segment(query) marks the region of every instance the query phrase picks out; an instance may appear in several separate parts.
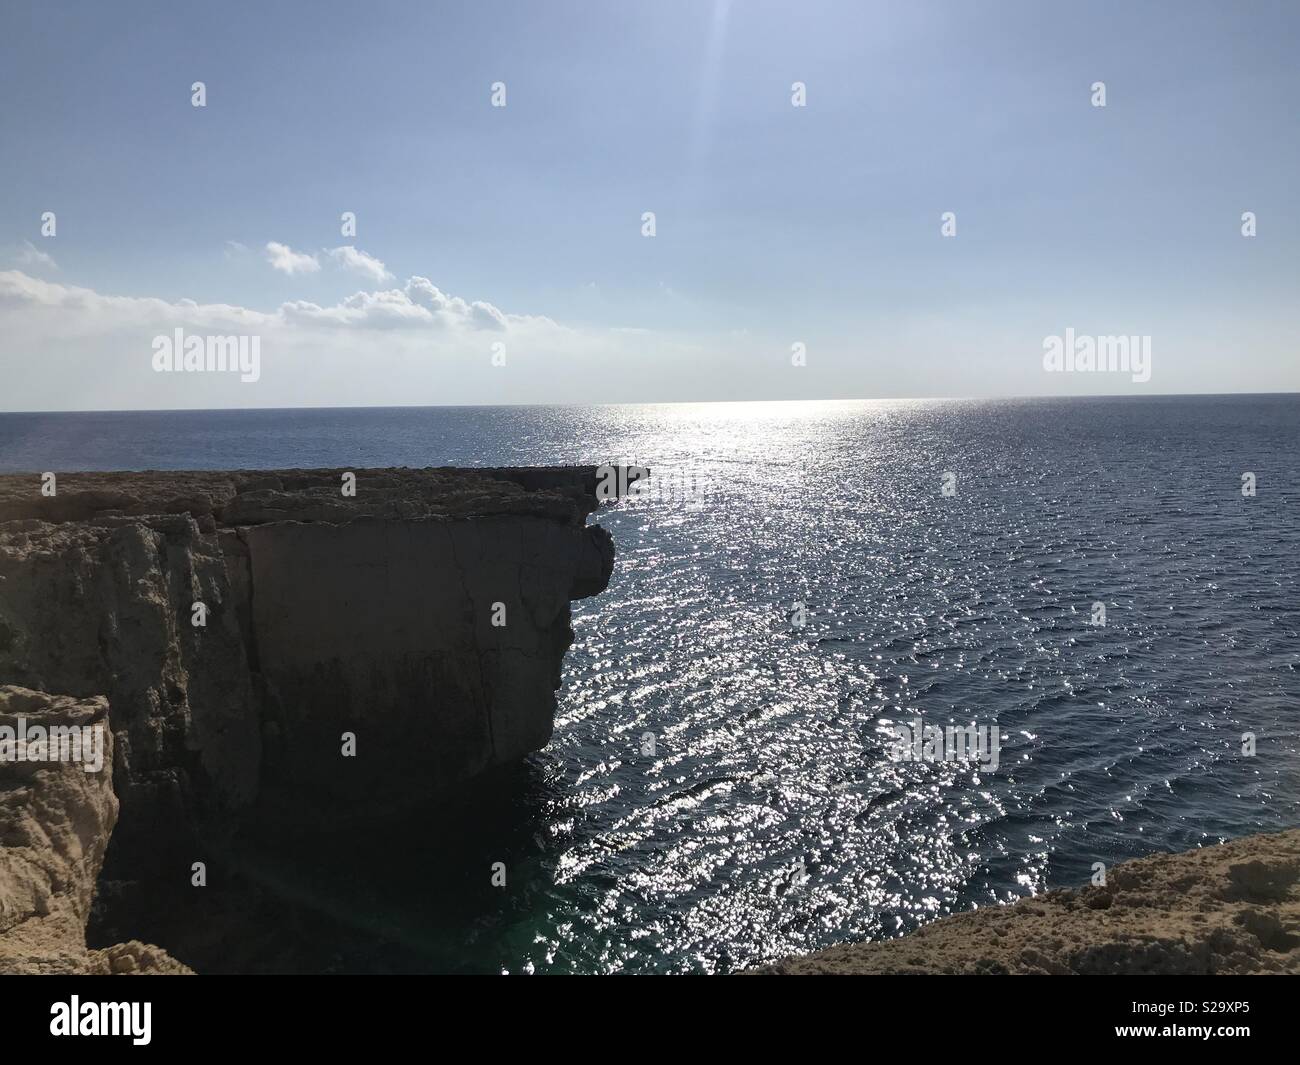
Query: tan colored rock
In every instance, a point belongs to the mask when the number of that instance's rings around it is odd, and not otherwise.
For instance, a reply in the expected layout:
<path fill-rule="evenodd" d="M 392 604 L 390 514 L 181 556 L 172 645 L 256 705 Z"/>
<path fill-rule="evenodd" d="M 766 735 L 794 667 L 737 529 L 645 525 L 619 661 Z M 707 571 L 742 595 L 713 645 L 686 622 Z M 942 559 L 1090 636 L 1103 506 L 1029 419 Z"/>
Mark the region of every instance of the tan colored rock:
<path fill-rule="evenodd" d="M 158 947 L 133 940 L 106 948 L 87 952 L 87 975 L 193 975 L 193 971 Z"/>
<path fill-rule="evenodd" d="M 83 760 L 15 760 L 12 747 L 0 755 L 0 847 L 0 974 L 89 973 L 123 971 L 121 959 L 127 959 L 134 972 L 189 972 L 158 948 L 132 942 L 100 951 L 86 950 L 85 928 L 107 845 L 118 815 L 118 803 L 112 787 L 113 738 L 108 726 L 108 705 L 104 698 L 74 699 L 6 685 L 0 688 L 0 725 L 17 733 L 33 728 L 70 727 L 86 738 L 90 730 L 98 730 L 102 768 L 88 773 L 89 751 L 83 747 Z"/>
<path fill-rule="evenodd" d="M 757 974 L 1300 974 L 1300 830 L 1254 836 L 1178 854 L 1160 854 L 1119 864 L 1108 872 L 1106 886 L 1053 891 L 1009 905 L 942 918 L 905 937 L 881 942 L 839 946 L 751 970 Z"/>

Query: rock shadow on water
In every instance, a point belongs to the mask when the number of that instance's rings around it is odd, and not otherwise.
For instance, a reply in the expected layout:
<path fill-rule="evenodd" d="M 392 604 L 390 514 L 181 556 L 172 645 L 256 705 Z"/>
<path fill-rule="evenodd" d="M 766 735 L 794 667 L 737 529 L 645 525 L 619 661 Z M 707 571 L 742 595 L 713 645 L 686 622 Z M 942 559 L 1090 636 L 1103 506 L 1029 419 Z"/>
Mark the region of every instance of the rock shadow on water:
<path fill-rule="evenodd" d="M 559 846 L 550 844 L 548 811 L 565 799 L 565 782 L 544 759 L 535 758 L 495 769 L 449 794 L 381 820 L 323 820 L 311 827 L 274 792 L 266 793 L 229 846 L 213 852 L 207 862 L 207 887 L 192 887 L 188 866 L 172 885 L 102 879 L 87 934 L 91 946 L 116 942 L 121 929 L 160 944 L 201 973 L 492 973 L 515 968 L 532 946 L 535 913 L 549 900 Z"/>

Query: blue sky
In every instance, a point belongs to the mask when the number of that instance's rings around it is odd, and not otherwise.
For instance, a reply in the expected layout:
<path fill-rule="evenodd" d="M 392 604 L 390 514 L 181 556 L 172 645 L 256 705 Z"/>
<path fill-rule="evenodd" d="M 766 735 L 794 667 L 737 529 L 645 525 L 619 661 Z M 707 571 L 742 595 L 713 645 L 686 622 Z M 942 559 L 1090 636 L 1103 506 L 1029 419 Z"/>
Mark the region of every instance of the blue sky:
<path fill-rule="evenodd" d="M 1299 390 L 1300 217 L 1297 207 L 1300 8 L 1288 3 L 727 3 L 689 2 L 379 3 L 369 4 L 4 4 L 0 28 L 0 409 L 790 399 L 898 396 Z M 172 328 L 225 333 L 235 326 L 262 334 L 263 373 L 256 384 L 153 372 L 149 339 Z M 1043 338 L 1065 331 L 1152 336 L 1152 380 L 1043 372 Z M 401 324 L 369 314 L 329 314 L 353 294 L 388 291 L 413 311 Z M 268 260 L 271 241 L 313 258 L 318 268 L 286 274 Z M 1258 237 L 1241 236 L 1241 212 L 1256 212 Z M 340 235 L 341 212 L 357 213 L 356 238 Z M 956 212 L 957 236 L 940 237 L 942 212 Z M 57 212 L 57 236 L 40 235 L 43 211 Z M 206 83 L 207 107 L 191 107 L 192 82 Z M 794 81 L 807 84 L 807 107 L 790 106 Z M 506 83 L 507 107 L 490 106 L 494 81 Z M 1094 81 L 1106 82 L 1107 107 L 1090 104 Z M 642 212 L 656 212 L 656 236 L 641 236 Z M 807 366 L 791 366 L 792 343 L 806 344 Z M 421 304 L 414 277 L 443 294 Z M 505 366 L 489 361 L 496 342 L 507 350 Z"/>

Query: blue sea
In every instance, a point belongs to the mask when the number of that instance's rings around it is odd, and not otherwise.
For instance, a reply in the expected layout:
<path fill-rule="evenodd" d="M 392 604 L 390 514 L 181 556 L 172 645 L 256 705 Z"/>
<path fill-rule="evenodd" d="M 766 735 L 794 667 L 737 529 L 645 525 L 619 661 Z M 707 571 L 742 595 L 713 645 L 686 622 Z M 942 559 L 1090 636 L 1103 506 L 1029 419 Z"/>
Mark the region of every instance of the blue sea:
<path fill-rule="evenodd" d="M 405 831 L 380 884 L 355 871 L 342 883 L 322 876 L 294 888 L 301 902 L 384 947 L 362 963 L 340 946 L 336 968 L 502 972 L 724 972 L 841 942 L 892 937 L 943 915 L 1089 881 L 1095 865 L 1300 825 L 1300 396 L 1284 395 L 1126 399 L 700 404 L 588 407 L 430 408 L 0 415 L 0 471 L 629 463 L 650 465 L 660 489 L 592 516 L 612 532 L 619 554 L 609 590 L 574 605 L 575 644 L 567 656 L 553 742 L 527 763 L 498 810 L 463 810 L 455 833 Z M 997 771 L 890 758 L 892 723 L 915 720 L 995 725 L 1003 739 Z M 489 886 L 489 864 L 500 859 L 510 871 L 506 888 Z M 1243 495 L 1243 473 L 1255 474 L 1255 495 Z M 1092 624 L 1095 602 L 1105 604 L 1105 625 Z"/>

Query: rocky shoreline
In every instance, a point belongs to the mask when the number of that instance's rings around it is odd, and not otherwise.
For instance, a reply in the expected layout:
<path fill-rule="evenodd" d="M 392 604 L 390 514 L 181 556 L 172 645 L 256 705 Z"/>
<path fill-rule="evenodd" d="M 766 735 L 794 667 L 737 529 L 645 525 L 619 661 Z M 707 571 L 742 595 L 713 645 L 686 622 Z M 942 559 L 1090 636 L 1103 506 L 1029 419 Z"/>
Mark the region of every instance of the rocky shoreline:
<path fill-rule="evenodd" d="M 0 478 L 0 726 L 105 730 L 106 766 L 97 774 L 61 761 L 0 762 L 0 971 L 184 971 L 162 951 L 131 944 L 88 952 L 84 936 L 98 884 L 100 908 L 149 915 L 175 907 L 178 887 L 227 881 L 224 857 L 241 826 L 253 824 L 273 839 L 313 833 L 323 840 L 395 818 L 544 746 L 550 738 L 563 657 L 571 643 L 570 602 L 602 592 L 613 573 L 614 546 L 606 530 L 585 520 L 598 507 L 598 467 L 499 469 L 372 469 L 7 475 Z"/>
<path fill-rule="evenodd" d="M 612 540 L 587 518 L 597 509 L 597 467 L 461 470 L 305 470 L 0 476 L 0 742 L 12 735 L 96 737 L 97 769 L 65 759 L 0 760 L 0 973 L 160 973 L 327 970 L 347 926 L 319 924 L 326 880 L 384 875 L 354 848 L 390 831 L 377 848 L 395 859 L 388 887 L 411 879 L 407 859 L 435 830 L 428 806 L 453 796 L 462 806 L 449 820 L 478 823 L 510 785 L 495 777 L 549 741 L 563 657 L 572 641 L 570 602 L 605 590 L 615 562 Z M 836 947 L 749 970 L 769 974 L 1083 974 L 1300 973 L 1300 829 L 1127 862 L 1109 869 L 1105 885 L 1061 891 L 941 919 L 899 940 Z"/>
<path fill-rule="evenodd" d="M 1055 890 L 1009 905 L 941 918 L 913 933 L 895 940 L 839 946 L 750 970 L 754 974 L 922 975 L 926 974 L 1085 975 L 1300 974 L 1300 829 L 1272 834 L 1261 834 L 1175 854 L 1159 854 L 1122 863 L 1108 870 L 1105 886 Z"/>

